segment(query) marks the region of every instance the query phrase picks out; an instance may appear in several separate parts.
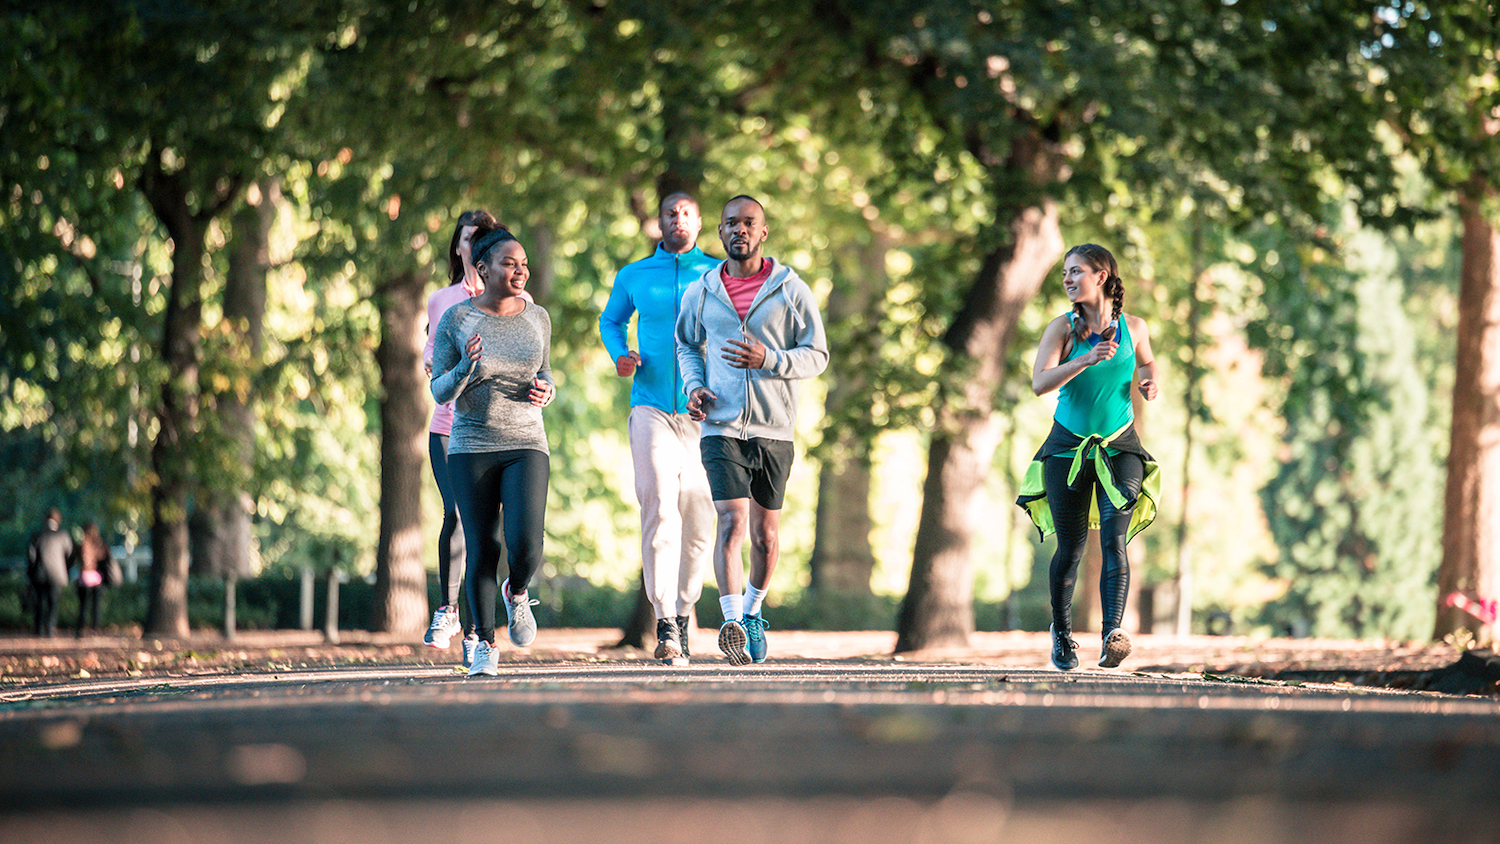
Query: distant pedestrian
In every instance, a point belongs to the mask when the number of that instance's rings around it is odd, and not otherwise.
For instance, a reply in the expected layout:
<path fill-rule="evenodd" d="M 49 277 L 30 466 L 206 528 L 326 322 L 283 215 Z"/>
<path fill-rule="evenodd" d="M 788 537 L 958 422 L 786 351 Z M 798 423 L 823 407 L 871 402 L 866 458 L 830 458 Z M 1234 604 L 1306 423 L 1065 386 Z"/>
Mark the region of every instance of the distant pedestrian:
<path fill-rule="evenodd" d="M 1103 616 L 1100 667 L 1116 667 L 1131 653 L 1132 643 L 1122 626 L 1130 576 L 1125 544 L 1154 520 L 1160 479 L 1156 463 L 1141 445 L 1133 424 L 1132 387 L 1148 401 L 1158 396 L 1155 365 L 1145 320 L 1123 312 L 1124 288 L 1114 256 L 1101 245 L 1084 244 L 1069 250 L 1064 259 L 1063 286 L 1074 309 L 1052 321 L 1043 332 L 1034 364 L 1033 389 L 1037 396 L 1059 392 L 1053 428 L 1026 474 L 1017 504 L 1025 508 L 1043 537 L 1055 531 L 1058 541 L 1049 569 L 1052 616 L 1051 663 L 1061 671 L 1078 667 L 1077 642 L 1072 639 L 1071 600 L 1090 527 L 1099 529 L 1102 557 L 1100 591 Z"/>
<path fill-rule="evenodd" d="M 502 522 L 509 574 L 500 590 L 507 611 L 509 636 L 514 646 L 529 646 L 538 632 L 526 586 L 541 566 L 550 459 L 541 410 L 556 397 L 550 366 L 551 324 L 547 310 L 521 297 L 530 272 L 525 251 L 510 232 L 499 228 L 474 241 L 472 261 L 485 288 L 480 295 L 449 308 L 435 330 L 432 391 L 437 402 L 454 402 L 454 415 L 447 456 L 451 482 L 463 528 L 467 552 L 466 591 L 478 641 L 469 676 L 498 674 L 498 657 L 495 647 L 495 606 L 501 550 L 494 538 L 497 524 Z"/>
<path fill-rule="evenodd" d="M 443 602 L 434 613 L 433 620 L 423 639 L 424 645 L 446 650 L 455 634 L 462 637 L 462 666 L 470 668 L 478 641 L 471 616 L 466 626 L 460 622 L 460 594 L 464 580 L 466 547 L 447 463 L 447 451 L 453 416 L 452 401 L 435 405 L 429 429 L 429 459 L 443 505 L 443 515 L 438 544 L 439 592 Z M 474 209 L 460 215 L 451 238 L 448 253 L 448 285 L 433 293 L 427 304 L 428 328 L 423 357 L 428 378 L 432 377 L 432 360 L 436 327 L 448 309 L 482 292 L 484 287 L 471 261 L 472 243 L 490 231 L 503 228 L 487 210 Z M 520 297 L 530 302 L 530 294 L 523 291 Z"/>
<path fill-rule="evenodd" d="M 690 415 L 703 423 L 700 447 L 718 519 L 713 560 L 724 620 L 718 638 L 719 648 L 733 665 L 764 661 L 768 652 L 762 608 L 779 555 L 779 522 L 793 457 L 797 405 L 795 380 L 818 376 L 827 366 L 829 354 L 820 313 L 811 290 L 791 268 L 761 254 L 769 232 L 763 205 L 749 196 L 731 198 L 723 210 L 718 234 L 729 258 L 704 273 L 686 292 L 676 327 L 677 353 Z M 741 553 L 747 533 L 750 540 L 750 573 L 741 595 L 743 568 Z"/>
<path fill-rule="evenodd" d="M 600 335 L 621 377 L 632 377 L 628 428 L 633 464 L 635 493 L 640 506 L 642 533 L 642 581 L 656 618 L 656 659 L 672 664 L 690 658 L 689 631 L 693 607 L 700 596 L 713 549 L 714 507 L 699 451 L 700 424 L 690 417 L 676 354 L 674 329 L 688 285 L 719 263 L 696 246 L 702 222 L 696 199 L 679 191 L 664 198 L 658 209 L 662 240 L 652 255 L 627 265 L 618 272 L 599 322 Z M 638 352 L 628 347 L 627 326 L 635 314 Z"/>
<path fill-rule="evenodd" d="M 106 586 L 115 585 L 119 581 L 118 567 L 96 524 L 88 521 L 83 527 L 81 541 L 75 545 L 72 556 L 73 563 L 77 573 L 75 582 L 79 605 L 76 629 L 76 635 L 81 637 L 85 630 L 97 631 L 100 627 L 100 608 L 102 592 Z"/>
<path fill-rule="evenodd" d="M 34 632 L 37 636 L 54 637 L 56 631 L 61 593 L 68 580 L 68 564 L 74 544 L 70 535 L 61 529 L 61 512 L 56 506 L 48 510 L 43 527 L 31 537 L 28 547 L 28 581 L 33 592 Z"/>

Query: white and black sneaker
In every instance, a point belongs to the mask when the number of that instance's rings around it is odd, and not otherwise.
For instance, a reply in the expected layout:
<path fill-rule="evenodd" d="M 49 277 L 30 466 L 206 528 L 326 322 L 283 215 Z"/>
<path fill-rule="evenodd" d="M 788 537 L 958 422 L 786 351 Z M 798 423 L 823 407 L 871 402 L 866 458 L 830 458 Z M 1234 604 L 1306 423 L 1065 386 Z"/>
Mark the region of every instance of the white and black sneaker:
<path fill-rule="evenodd" d="M 1132 650 L 1132 642 L 1130 636 L 1122 628 L 1115 628 L 1104 635 L 1101 657 L 1098 663 L 1099 667 L 1112 668 L 1119 666 Z"/>
<path fill-rule="evenodd" d="M 655 658 L 668 665 L 686 665 L 687 661 L 681 645 L 681 635 L 674 618 L 663 618 L 656 621 L 656 635 L 657 643 L 654 653 Z"/>
<path fill-rule="evenodd" d="M 690 628 L 692 619 L 691 616 L 676 616 L 676 624 L 679 635 L 679 639 L 678 643 L 684 659 L 690 659 Z"/>
<path fill-rule="evenodd" d="M 476 634 L 470 633 L 461 642 L 463 653 L 462 667 L 466 669 L 472 666 L 478 646 L 480 641 Z"/>

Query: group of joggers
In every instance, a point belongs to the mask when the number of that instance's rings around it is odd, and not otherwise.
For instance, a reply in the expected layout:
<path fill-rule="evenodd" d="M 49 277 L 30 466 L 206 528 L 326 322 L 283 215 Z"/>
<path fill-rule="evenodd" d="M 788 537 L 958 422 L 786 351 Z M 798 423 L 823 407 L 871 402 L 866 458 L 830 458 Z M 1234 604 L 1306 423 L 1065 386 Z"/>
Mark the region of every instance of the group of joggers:
<path fill-rule="evenodd" d="M 620 376 L 632 379 L 628 432 L 642 529 L 643 585 L 656 617 L 656 659 L 680 666 L 690 658 L 689 627 L 711 558 L 723 617 L 716 643 L 731 665 L 764 662 L 768 653 L 763 606 L 778 559 L 780 516 L 793 457 L 798 381 L 822 374 L 830 357 L 822 319 L 811 289 L 790 267 L 762 253 L 769 233 L 763 204 L 743 194 L 726 202 L 717 230 L 727 258 L 712 259 L 696 245 L 703 221 L 694 197 L 674 192 L 658 205 L 659 244 L 653 254 L 619 270 L 599 322 L 600 337 Z M 423 642 L 444 649 L 459 635 L 469 676 L 498 674 L 496 602 L 502 599 L 511 644 L 528 647 L 538 631 L 527 587 L 540 566 L 550 463 L 542 411 L 557 395 L 550 362 L 551 318 L 524 290 L 530 275 L 525 250 L 512 233 L 483 210 L 460 215 L 449 245 L 449 284 L 431 296 L 426 360 L 434 401 L 429 453 L 445 510 L 439 545 L 440 605 Z M 1074 583 L 1090 526 L 1100 529 L 1103 554 L 1101 592 L 1104 620 L 1100 666 L 1115 667 L 1131 652 L 1130 638 L 1121 626 L 1129 580 L 1125 543 L 1154 518 L 1158 473 L 1133 431 L 1132 391 L 1156 398 L 1155 368 L 1145 321 L 1123 313 L 1123 286 L 1112 254 L 1088 243 L 1065 255 L 1063 286 L 1074 308 L 1046 327 L 1032 374 L 1036 395 L 1059 391 L 1054 429 L 1035 456 L 1018 499 L 1044 537 L 1055 532 L 1059 542 L 1050 566 L 1052 663 L 1065 671 L 1079 666 L 1070 610 Z M 467 596 L 468 622 L 459 619 L 460 590 Z M 741 558 L 748 536 L 750 565 L 747 578 Z M 635 317 L 635 349 L 629 346 L 628 328 Z"/>

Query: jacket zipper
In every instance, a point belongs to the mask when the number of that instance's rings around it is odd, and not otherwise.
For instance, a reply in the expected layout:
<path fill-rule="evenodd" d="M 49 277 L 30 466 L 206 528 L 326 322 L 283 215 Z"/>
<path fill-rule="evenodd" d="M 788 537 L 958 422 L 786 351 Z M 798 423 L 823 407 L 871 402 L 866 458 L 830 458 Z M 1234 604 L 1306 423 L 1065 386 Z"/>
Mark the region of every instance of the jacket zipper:
<path fill-rule="evenodd" d="M 746 402 L 742 412 L 741 439 L 748 438 L 748 427 L 751 414 L 751 383 L 750 370 L 746 369 L 744 374 Z M 748 322 L 756 307 L 768 301 L 775 291 L 765 291 L 763 285 L 762 290 L 766 295 L 759 297 L 759 302 L 753 302 L 747 310 L 745 317 L 740 322 L 742 335 L 748 335 Z M 767 283 L 771 282 L 769 277 Z M 731 302 L 731 310 L 733 306 Z"/>

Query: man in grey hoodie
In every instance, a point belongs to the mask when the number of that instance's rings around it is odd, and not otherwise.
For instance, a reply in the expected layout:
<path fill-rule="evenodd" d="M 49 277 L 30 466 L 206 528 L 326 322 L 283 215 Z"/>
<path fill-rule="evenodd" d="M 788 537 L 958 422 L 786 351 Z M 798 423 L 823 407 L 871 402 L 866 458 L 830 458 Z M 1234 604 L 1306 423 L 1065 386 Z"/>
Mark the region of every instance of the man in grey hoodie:
<path fill-rule="evenodd" d="M 820 313 L 810 288 L 790 268 L 761 254 L 768 232 L 763 205 L 749 196 L 737 196 L 724 206 L 718 232 L 729 259 L 704 272 L 685 292 L 676 325 L 676 350 L 690 417 L 702 422 L 700 448 L 718 519 L 713 561 L 724 619 L 718 645 L 733 665 L 764 661 L 767 652 L 761 608 L 778 558 L 780 512 L 792 461 L 797 402 L 795 380 L 822 374 L 828 362 L 828 349 Z M 750 576 L 744 581 L 741 553 L 747 533 L 750 538 Z"/>

